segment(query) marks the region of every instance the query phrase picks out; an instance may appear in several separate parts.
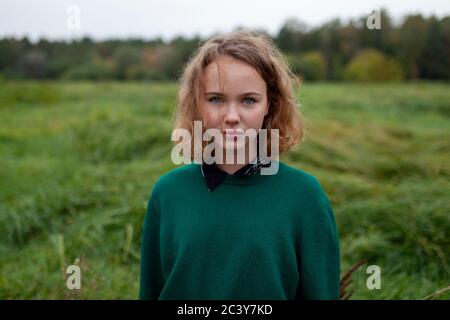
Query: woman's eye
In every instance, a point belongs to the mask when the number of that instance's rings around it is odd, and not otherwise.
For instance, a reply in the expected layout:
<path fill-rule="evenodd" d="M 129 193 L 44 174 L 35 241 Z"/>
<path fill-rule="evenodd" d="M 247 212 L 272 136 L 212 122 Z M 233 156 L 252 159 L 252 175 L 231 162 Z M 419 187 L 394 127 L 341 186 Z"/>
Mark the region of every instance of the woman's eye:
<path fill-rule="evenodd" d="M 253 98 L 247 97 L 248 98 L 244 98 L 243 101 L 244 103 L 248 104 L 252 104 L 256 102 Z"/>
<path fill-rule="evenodd" d="M 209 103 L 210 102 L 214 104 L 217 104 L 221 102 L 222 100 L 218 97 L 213 97 L 209 99 Z"/>

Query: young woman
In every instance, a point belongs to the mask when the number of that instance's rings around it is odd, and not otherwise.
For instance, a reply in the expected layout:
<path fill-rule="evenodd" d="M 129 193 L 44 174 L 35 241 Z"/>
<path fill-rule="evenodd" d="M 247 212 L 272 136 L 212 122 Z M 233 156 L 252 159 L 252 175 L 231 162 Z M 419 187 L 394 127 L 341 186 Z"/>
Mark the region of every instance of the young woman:
<path fill-rule="evenodd" d="M 258 143 L 256 151 L 249 146 L 254 140 L 237 139 L 244 131 L 266 129 L 268 140 L 277 138 L 279 155 L 299 143 L 303 135 L 303 126 L 293 90 L 293 76 L 280 52 L 268 37 L 244 31 L 239 31 L 209 39 L 198 49 L 185 68 L 182 79 L 174 129 L 182 129 L 194 135 L 194 121 L 202 121 L 202 132 L 212 129 L 218 130 L 224 139 L 214 139 L 216 150 L 244 152 L 245 161 L 238 162 L 236 156 L 232 161 L 194 162 L 175 168 L 158 179 L 149 198 L 142 239 L 141 256 L 140 299 L 338 299 L 340 266 L 338 236 L 333 211 L 327 196 L 318 180 L 313 175 L 279 161 L 277 152 L 268 145 L 269 155 L 263 161 Z M 201 151 L 205 149 L 207 142 L 201 140 Z M 191 141 L 192 148 L 199 142 Z M 262 174 L 271 167 L 276 169 Z"/>

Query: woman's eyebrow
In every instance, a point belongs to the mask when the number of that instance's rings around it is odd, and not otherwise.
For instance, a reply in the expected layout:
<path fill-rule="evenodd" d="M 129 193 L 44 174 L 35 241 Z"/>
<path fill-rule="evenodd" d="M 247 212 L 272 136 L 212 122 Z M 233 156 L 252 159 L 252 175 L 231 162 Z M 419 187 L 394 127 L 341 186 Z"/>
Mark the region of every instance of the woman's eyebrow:
<path fill-rule="evenodd" d="M 254 95 L 261 96 L 261 94 L 257 92 L 255 92 L 251 91 L 253 92 L 249 92 L 239 95 L 241 96 Z"/>
<path fill-rule="evenodd" d="M 240 96 L 243 97 L 241 96 L 254 95 L 261 96 L 261 94 L 257 92 L 246 92 L 248 93 L 244 93 L 238 96 Z M 219 92 L 206 92 L 205 95 L 211 95 L 226 96 L 223 93 Z"/>
<path fill-rule="evenodd" d="M 206 92 L 205 95 L 217 95 L 222 96 L 225 94 L 218 92 Z"/>

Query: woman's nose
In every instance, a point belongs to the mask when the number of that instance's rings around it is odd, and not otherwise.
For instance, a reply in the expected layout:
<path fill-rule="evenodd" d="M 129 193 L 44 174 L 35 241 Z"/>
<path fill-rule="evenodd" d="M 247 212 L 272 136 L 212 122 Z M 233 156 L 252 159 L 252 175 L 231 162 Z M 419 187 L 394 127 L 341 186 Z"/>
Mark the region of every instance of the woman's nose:
<path fill-rule="evenodd" d="M 239 123 L 240 119 L 239 114 L 237 108 L 234 104 L 230 104 L 224 109 L 226 109 L 225 112 L 224 121 L 228 124 L 232 124 Z"/>

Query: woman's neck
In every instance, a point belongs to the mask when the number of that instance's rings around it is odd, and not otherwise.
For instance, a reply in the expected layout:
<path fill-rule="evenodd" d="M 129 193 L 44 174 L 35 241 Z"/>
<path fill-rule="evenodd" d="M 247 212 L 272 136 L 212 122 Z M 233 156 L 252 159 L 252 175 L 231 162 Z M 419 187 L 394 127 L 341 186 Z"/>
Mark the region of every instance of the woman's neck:
<path fill-rule="evenodd" d="M 217 167 L 223 171 L 228 173 L 232 175 L 233 174 L 246 165 L 247 163 L 243 164 L 216 164 Z"/>
<path fill-rule="evenodd" d="M 250 156 L 248 150 L 245 151 L 248 151 L 244 154 L 246 155 L 244 163 L 236 163 L 237 161 L 237 152 L 235 149 L 234 154 L 234 163 L 229 163 L 217 164 L 216 162 L 216 166 L 223 171 L 226 172 L 231 175 L 238 171 L 238 170 L 242 168 L 252 161 L 256 160 L 257 154 L 256 152 L 251 152 Z M 225 151 L 224 154 L 225 156 Z"/>

